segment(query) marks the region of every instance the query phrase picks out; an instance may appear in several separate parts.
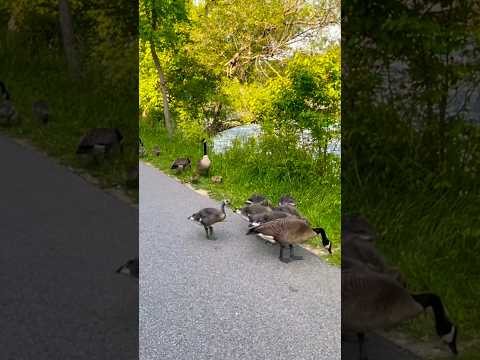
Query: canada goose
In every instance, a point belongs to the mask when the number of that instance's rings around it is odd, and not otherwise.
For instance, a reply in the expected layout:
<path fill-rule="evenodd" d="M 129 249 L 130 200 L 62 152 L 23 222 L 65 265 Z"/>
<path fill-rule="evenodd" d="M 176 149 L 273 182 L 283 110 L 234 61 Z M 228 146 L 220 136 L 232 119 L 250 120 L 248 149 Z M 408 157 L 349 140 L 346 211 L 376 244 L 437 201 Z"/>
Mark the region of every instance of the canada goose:
<path fill-rule="evenodd" d="M 204 139 L 202 139 L 203 145 L 204 156 L 198 161 L 197 166 L 197 170 L 200 175 L 207 175 L 211 166 L 211 161 L 208 156 L 207 151 L 207 141 Z"/>
<path fill-rule="evenodd" d="M 132 277 L 138 279 L 139 277 L 139 258 L 135 258 L 128 261 L 117 269 L 116 273 L 124 274 Z"/>
<path fill-rule="evenodd" d="M 294 206 L 286 204 L 287 205 L 282 205 L 275 208 L 273 208 L 273 210 L 278 211 L 286 212 L 292 215 L 294 215 L 298 217 L 302 217 L 302 216 L 298 210 Z"/>
<path fill-rule="evenodd" d="M 435 293 L 411 294 L 396 281 L 386 274 L 378 273 L 358 264 L 354 261 L 350 261 L 351 266 L 342 270 L 342 288 L 341 292 L 342 300 L 342 331 L 356 333 L 359 341 L 359 359 L 368 360 L 364 348 L 364 333 L 372 331 L 391 328 L 402 322 L 416 317 L 430 306 L 434 313 L 437 334 L 446 342 L 453 353 L 457 354 L 456 342 L 457 330 L 447 317 L 441 300 Z"/>
<path fill-rule="evenodd" d="M 172 163 L 171 168 L 173 170 L 182 171 L 191 166 L 191 160 L 188 158 L 178 158 Z"/>
<path fill-rule="evenodd" d="M 289 195 L 282 195 L 279 201 L 279 206 L 282 207 L 280 206 L 288 205 L 294 207 L 296 206 L 296 202 L 294 198 Z"/>
<path fill-rule="evenodd" d="M 258 203 L 254 203 L 248 206 L 244 206 L 243 208 L 235 210 L 235 213 L 239 214 L 244 220 L 249 221 L 249 220 L 248 216 L 251 215 L 264 213 L 269 212 L 273 211 L 272 210 L 269 206 L 265 206 Z"/>
<path fill-rule="evenodd" d="M 263 195 L 256 194 L 252 194 L 245 202 L 246 205 L 250 205 L 254 203 L 257 203 L 265 206 L 269 206 L 270 204 L 268 198 Z"/>
<path fill-rule="evenodd" d="M 119 145 L 122 152 L 123 150 L 122 141 L 123 137 L 119 130 L 115 128 L 94 128 L 87 131 L 86 133 L 81 139 L 76 152 L 78 154 L 83 154 L 95 152 L 98 152 L 106 154 L 110 152 L 115 146 Z"/>
<path fill-rule="evenodd" d="M 375 242 L 377 236 L 375 231 L 371 225 L 366 218 L 357 214 L 352 215 L 344 215 L 342 218 L 342 233 L 348 233 L 348 236 L 353 236 L 357 239 L 366 241 Z"/>
<path fill-rule="evenodd" d="M 206 232 L 207 239 L 215 240 L 216 238 L 212 236 L 213 234 L 213 227 L 212 225 L 218 222 L 224 221 L 226 217 L 225 206 L 230 203 L 226 199 L 222 201 L 220 209 L 214 208 L 205 208 L 191 215 L 188 219 L 197 223 L 203 226 Z"/>
<path fill-rule="evenodd" d="M 33 102 L 32 106 L 32 110 L 33 118 L 43 123 L 44 125 L 48 123 L 49 119 L 49 108 L 48 103 L 44 100 L 38 100 Z"/>
<path fill-rule="evenodd" d="M 281 218 L 283 218 L 294 215 L 292 215 L 286 212 L 278 211 L 270 211 L 272 212 L 268 212 L 257 214 L 249 214 L 248 217 L 251 226 L 257 226 L 264 223 Z"/>
<path fill-rule="evenodd" d="M 11 125 L 16 122 L 18 118 L 18 114 L 10 98 L 10 94 L 2 82 L 2 100 L 0 104 L 0 124 L 7 125 Z"/>
<path fill-rule="evenodd" d="M 351 234 L 347 231 L 344 231 L 342 238 L 342 258 L 349 258 L 358 261 L 373 270 L 380 273 L 389 274 L 403 286 L 406 287 L 406 281 L 404 276 L 399 269 L 387 265 L 386 261 L 379 251 L 377 249 L 373 243 L 367 241 L 363 241 L 362 235 Z M 357 240 L 357 236 L 361 236 Z"/>
<path fill-rule="evenodd" d="M 320 234 L 322 238 L 322 244 L 331 254 L 331 243 L 328 239 L 323 228 L 311 228 L 304 220 L 291 217 L 277 219 L 248 229 L 247 235 L 254 233 L 263 239 L 269 241 L 273 240 L 279 243 L 280 247 L 280 255 L 279 257 L 281 261 L 287 263 L 293 260 L 300 260 L 304 257 L 294 255 L 294 250 L 293 246 L 299 244 L 303 243 L 312 238 Z M 284 248 L 288 245 L 290 249 L 290 258 L 284 258 L 283 254 Z"/>

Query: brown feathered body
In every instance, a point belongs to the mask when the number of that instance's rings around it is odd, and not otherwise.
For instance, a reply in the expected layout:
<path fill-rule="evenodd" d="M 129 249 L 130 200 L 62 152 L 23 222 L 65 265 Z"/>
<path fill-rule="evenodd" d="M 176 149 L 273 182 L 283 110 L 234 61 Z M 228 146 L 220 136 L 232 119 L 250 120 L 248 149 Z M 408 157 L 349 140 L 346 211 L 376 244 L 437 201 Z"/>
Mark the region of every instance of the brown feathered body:
<path fill-rule="evenodd" d="M 267 222 L 258 226 L 254 227 L 249 230 L 249 233 L 255 233 L 263 235 L 265 237 L 271 237 L 282 246 L 290 245 L 301 244 L 318 235 L 304 220 L 292 217 L 286 217 Z"/>
<path fill-rule="evenodd" d="M 103 148 L 104 152 L 108 152 L 115 146 L 121 144 L 123 137 L 118 129 L 114 128 L 95 128 L 89 130 L 82 138 L 77 148 L 77 154 L 81 154 L 91 152 L 94 148 L 99 147 Z"/>

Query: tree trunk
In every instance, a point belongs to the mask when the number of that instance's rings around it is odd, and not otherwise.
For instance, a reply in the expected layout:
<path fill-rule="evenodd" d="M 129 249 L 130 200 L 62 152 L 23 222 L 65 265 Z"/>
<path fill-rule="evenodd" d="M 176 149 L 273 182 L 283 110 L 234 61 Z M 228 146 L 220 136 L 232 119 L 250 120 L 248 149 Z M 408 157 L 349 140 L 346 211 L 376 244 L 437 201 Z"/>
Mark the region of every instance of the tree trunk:
<path fill-rule="evenodd" d="M 73 23 L 68 0 L 59 0 L 59 11 L 62 40 L 66 58 L 69 70 L 71 74 L 74 78 L 78 78 L 80 75 L 80 65 L 74 42 Z"/>
<path fill-rule="evenodd" d="M 171 115 L 169 110 L 168 95 L 168 88 L 167 90 L 164 74 L 158 57 L 156 51 L 154 43 L 150 41 L 150 48 L 152 57 L 157 71 L 159 75 L 160 81 L 160 87 L 162 95 L 163 100 L 164 116 L 165 120 L 165 124 L 168 134 L 170 140 L 173 135 L 173 129 Z"/>

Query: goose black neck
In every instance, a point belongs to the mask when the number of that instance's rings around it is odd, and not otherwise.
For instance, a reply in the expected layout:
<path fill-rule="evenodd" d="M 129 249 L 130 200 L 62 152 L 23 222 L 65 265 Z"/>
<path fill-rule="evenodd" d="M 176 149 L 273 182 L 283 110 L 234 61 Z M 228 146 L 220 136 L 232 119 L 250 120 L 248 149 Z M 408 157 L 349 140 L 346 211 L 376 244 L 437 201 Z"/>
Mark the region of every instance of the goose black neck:
<path fill-rule="evenodd" d="M 411 295 L 413 299 L 421 305 L 425 309 L 431 307 L 434 313 L 436 330 L 437 334 L 441 336 L 448 334 L 451 330 L 453 325 L 446 316 L 444 308 L 441 299 L 436 294 L 430 293 L 425 293 L 423 294 L 415 294 Z"/>
<path fill-rule="evenodd" d="M 203 147 L 204 155 L 207 155 L 207 143 L 204 139 L 203 143 Z"/>
<path fill-rule="evenodd" d="M 314 228 L 313 230 L 318 234 L 320 234 L 322 238 L 322 245 L 325 247 L 329 245 L 330 243 L 329 239 L 328 238 L 324 229 L 322 228 Z"/>
<path fill-rule="evenodd" d="M 225 212 L 225 208 L 226 204 L 225 201 L 223 201 L 221 207 L 222 212 L 225 214 L 227 214 Z"/>

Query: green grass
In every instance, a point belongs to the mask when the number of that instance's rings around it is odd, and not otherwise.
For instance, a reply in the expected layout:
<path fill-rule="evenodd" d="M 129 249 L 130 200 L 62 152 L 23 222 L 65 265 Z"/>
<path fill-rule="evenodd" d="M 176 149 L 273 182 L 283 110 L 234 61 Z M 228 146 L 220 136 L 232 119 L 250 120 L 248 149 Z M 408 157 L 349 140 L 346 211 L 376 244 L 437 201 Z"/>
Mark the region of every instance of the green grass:
<path fill-rule="evenodd" d="M 364 213 L 379 231 L 381 237 L 377 245 L 388 258 L 390 263 L 398 266 L 406 276 L 409 289 L 413 292 L 433 292 L 438 294 L 443 300 L 451 319 L 459 328 L 458 349 L 462 352 L 462 344 L 469 344 L 480 336 L 480 309 L 478 305 L 478 296 L 480 292 L 480 268 L 477 264 L 480 251 L 480 224 L 471 220 L 478 218 L 480 199 L 478 194 L 460 195 L 458 191 L 437 191 L 427 190 L 409 193 L 391 191 L 387 194 L 376 193 L 374 189 L 386 189 L 383 185 L 369 185 L 357 192 L 349 191 L 349 185 L 342 185 L 346 196 L 343 200 L 348 206 L 348 210 Z M 415 319 L 402 328 L 421 339 L 437 339 L 432 318 L 428 316 Z M 478 345 L 466 345 L 463 350 L 467 353 L 458 359 L 479 359 L 480 355 L 473 357 L 467 354 L 478 349 Z"/>
<path fill-rule="evenodd" d="M 25 139 L 62 163 L 89 174 L 96 178 L 102 187 L 121 187 L 134 202 L 138 202 L 138 188 L 126 189 L 125 180 L 128 170 L 137 165 L 138 161 L 137 143 L 138 129 L 137 121 L 138 117 L 135 93 L 126 82 L 121 88 L 109 87 L 96 69 L 91 69 L 85 77 L 79 81 L 74 82 L 70 80 L 61 54 L 44 49 L 24 49 L 21 44 L 10 39 L 2 38 L 0 42 L 0 66 L 2 70 L 1 79 L 8 87 L 21 121 L 19 125 L 0 128 L 1 131 L 13 137 Z M 124 154 L 113 157 L 111 161 L 105 161 L 100 164 L 78 158 L 75 153 L 79 140 L 86 130 L 93 127 L 118 127 L 124 136 Z M 43 126 L 32 119 L 31 103 L 40 98 L 49 101 L 51 116 L 48 126 Z"/>
<path fill-rule="evenodd" d="M 215 199 L 227 198 L 232 202 L 231 206 L 235 208 L 241 207 L 246 199 L 253 193 L 260 193 L 266 195 L 276 203 L 282 194 L 290 194 L 297 200 L 299 209 L 309 220 L 312 224 L 324 227 L 333 244 L 333 256 L 323 257 L 329 261 L 339 266 L 341 260 L 340 249 L 340 181 L 338 171 L 328 175 L 320 176 L 314 166 L 314 162 L 308 154 L 295 152 L 291 149 L 279 148 L 272 149 L 273 155 L 265 154 L 257 145 L 252 144 L 244 146 L 235 146 L 221 156 L 210 152 L 209 156 L 212 161 L 212 167 L 208 178 L 204 177 L 194 187 L 207 190 Z M 145 160 L 168 174 L 177 176 L 184 181 L 189 181 L 192 174 L 192 169 L 180 174 L 175 174 L 170 168 L 172 161 L 179 157 L 191 157 L 193 168 L 203 154 L 202 144 L 198 141 L 188 141 L 177 134 L 170 143 L 163 128 L 158 125 L 153 125 L 146 121 L 140 121 L 140 133 L 148 154 Z M 216 175 L 222 176 L 223 182 L 219 184 L 214 184 L 210 181 L 210 177 Z M 158 146 L 161 153 L 159 157 L 154 157 L 151 150 L 154 146 Z M 316 238 L 309 244 L 316 247 L 321 247 L 321 239 Z"/>

